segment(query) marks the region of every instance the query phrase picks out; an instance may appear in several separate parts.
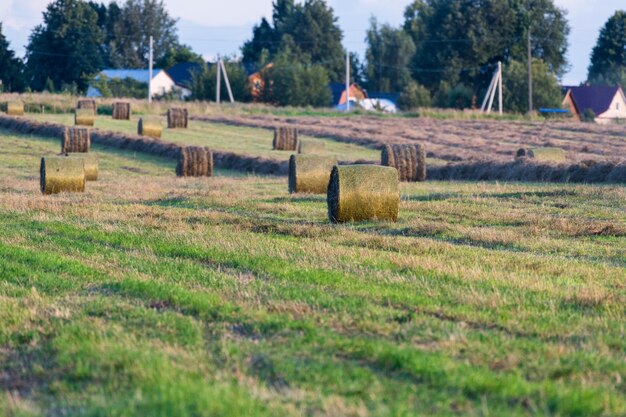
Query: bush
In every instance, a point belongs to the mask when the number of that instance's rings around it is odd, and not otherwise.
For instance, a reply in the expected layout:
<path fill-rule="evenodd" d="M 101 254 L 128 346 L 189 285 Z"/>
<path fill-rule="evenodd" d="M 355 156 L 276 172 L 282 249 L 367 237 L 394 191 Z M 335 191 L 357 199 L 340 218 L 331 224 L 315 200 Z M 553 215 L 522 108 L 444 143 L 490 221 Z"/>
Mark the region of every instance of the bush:
<path fill-rule="evenodd" d="M 582 112 L 581 117 L 581 121 L 584 122 L 591 123 L 595 122 L 595 118 L 596 116 L 595 112 L 591 109 L 587 108 Z"/>
<path fill-rule="evenodd" d="M 431 101 L 430 92 L 424 86 L 420 85 L 414 81 L 410 81 L 402 91 L 398 103 L 399 107 L 403 110 L 412 110 L 421 107 L 431 107 Z"/>
<path fill-rule="evenodd" d="M 470 108 L 472 105 L 474 95 L 472 90 L 468 87 L 461 83 L 456 85 L 453 89 L 449 90 L 447 94 L 447 103 L 446 107 L 460 109 Z"/>

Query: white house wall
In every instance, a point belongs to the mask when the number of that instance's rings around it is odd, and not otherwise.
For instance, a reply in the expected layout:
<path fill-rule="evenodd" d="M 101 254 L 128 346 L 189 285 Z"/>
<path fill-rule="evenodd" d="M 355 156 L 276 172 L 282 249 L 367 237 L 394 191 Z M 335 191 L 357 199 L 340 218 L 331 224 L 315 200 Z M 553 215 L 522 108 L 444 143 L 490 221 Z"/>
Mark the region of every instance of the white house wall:
<path fill-rule="evenodd" d="M 166 71 L 161 71 L 160 73 L 153 77 L 151 84 L 152 93 L 152 97 L 163 95 L 170 92 L 174 89 L 175 85 L 173 80 L 164 72 Z"/>
<path fill-rule="evenodd" d="M 605 124 L 614 123 L 617 119 L 626 120 L 626 98 L 622 90 L 618 90 L 617 94 L 616 94 L 611 103 L 609 110 L 596 116 L 595 122 L 601 124 Z"/>

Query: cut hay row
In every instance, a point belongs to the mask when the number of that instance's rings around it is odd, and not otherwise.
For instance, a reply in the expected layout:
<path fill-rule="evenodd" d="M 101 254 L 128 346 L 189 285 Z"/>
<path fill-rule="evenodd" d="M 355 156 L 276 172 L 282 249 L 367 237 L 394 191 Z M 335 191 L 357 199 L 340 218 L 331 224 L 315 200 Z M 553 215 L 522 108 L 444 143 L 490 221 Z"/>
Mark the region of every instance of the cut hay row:
<path fill-rule="evenodd" d="M 9 101 L 6 105 L 6 109 L 7 115 L 14 116 L 23 116 L 25 112 L 25 108 L 24 104 L 20 101 Z"/>
<path fill-rule="evenodd" d="M 348 165 L 333 167 L 327 193 L 328 214 L 330 222 L 337 223 L 368 220 L 380 220 L 397 221 L 399 208 L 399 181 L 396 168 L 373 165 Z"/>
<path fill-rule="evenodd" d="M 90 144 L 90 133 L 88 128 L 78 127 L 66 127 L 61 140 L 61 153 L 85 153 L 89 152 Z"/>
<path fill-rule="evenodd" d="M 95 100 L 93 99 L 80 99 L 77 101 L 76 108 L 79 109 L 90 109 L 94 115 L 97 114 L 97 105 Z"/>
<path fill-rule="evenodd" d="M 393 167 L 397 169 L 400 182 L 401 181 L 409 182 L 426 181 L 426 155 L 424 147 L 419 145 L 384 145 L 381 155 L 381 165 L 386 166 Z"/>
<path fill-rule="evenodd" d="M 535 162 L 547 162 L 562 163 L 567 160 L 566 155 L 563 149 L 559 148 L 551 147 L 544 147 L 540 148 L 522 148 L 517 151 L 516 156 L 517 159 L 526 158 Z"/>
<path fill-rule="evenodd" d="M 319 154 L 324 153 L 325 149 L 325 142 L 318 140 L 298 140 L 298 154 Z"/>
<path fill-rule="evenodd" d="M 167 118 L 168 128 L 188 128 L 188 110 L 185 108 L 170 108 L 167 112 Z"/>
<path fill-rule="evenodd" d="M 196 146 L 185 146 L 180 149 L 180 153 L 176 170 L 176 175 L 183 177 L 211 177 L 213 174 L 213 158 L 211 150 L 209 148 Z"/>
<path fill-rule="evenodd" d="M 333 167 L 338 164 L 337 158 L 317 155 L 303 155 L 299 154 L 290 156 L 289 165 L 289 175 L 288 188 L 290 193 L 301 193 L 326 194 L 331 172 Z"/>
<path fill-rule="evenodd" d="M 131 104 L 128 102 L 114 102 L 112 108 L 112 118 L 116 120 L 130 120 L 131 116 Z"/>
<path fill-rule="evenodd" d="M 86 108 L 80 109 L 78 107 L 75 111 L 75 116 L 74 120 L 76 126 L 88 126 L 92 127 L 95 123 L 95 115 L 92 109 Z"/>
<path fill-rule="evenodd" d="M 161 138 L 162 134 L 162 128 L 160 118 L 156 117 L 144 117 L 139 118 L 137 131 L 139 135 L 154 138 Z"/>
<path fill-rule="evenodd" d="M 275 150 L 296 151 L 298 146 L 298 129 L 293 127 L 282 126 L 274 128 L 273 149 Z"/>
<path fill-rule="evenodd" d="M 77 153 L 75 154 L 67 154 L 68 157 L 73 158 L 78 158 L 83 161 L 85 177 L 86 181 L 98 181 L 99 165 L 99 160 L 97 155 L 93 153 L 88 154 L 82 153 Z"/>
<path fill-rule="evenodd" d="M 62 192 L 84 192 L 86 180 L 84 166 L 84 160 L 81 158 L 69 158 L 65 156 L 56 156 L 54 157 L 45 157 L 41 159 L 40 170 L 40 189 L 43 194 L 56 194 Z"/>

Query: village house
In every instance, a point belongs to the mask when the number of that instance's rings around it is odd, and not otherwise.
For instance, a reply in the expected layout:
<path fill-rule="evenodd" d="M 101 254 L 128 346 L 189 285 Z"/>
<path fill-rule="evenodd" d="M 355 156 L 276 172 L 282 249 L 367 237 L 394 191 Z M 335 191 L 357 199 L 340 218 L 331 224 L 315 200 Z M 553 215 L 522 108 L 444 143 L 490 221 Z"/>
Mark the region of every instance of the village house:
<path fill-rule="evenodd" d="M 566 94 L 562 104 L 562 106 L 570 111 L 576 121 L 581 121 L 586 110 L 591 110 L 595 116 L 595 122 L 599 124 L 606 124 L 626 121 L 626 97 L 623 90 L 620 86 L 580 86 L 576 87 L 565 87 Z"/>
<path fill-rule="evenodd" d="M 96 76 L 96 80 L 100 80 L 103 75 L 107 80 L 118 79 L 123 80 L 130 79 L 147 85 L 150 80 L 151 97 L 161 96 L 170 92 L 176 88 L 175 82 L 172 79 L 164 70 L 158 69 L 153 69 L 151 81 L 148 69 L 105 69 Z M 102 97 L 101 93 L 94 85 L 89 85 L 87 93 L 87 97 Z"/>

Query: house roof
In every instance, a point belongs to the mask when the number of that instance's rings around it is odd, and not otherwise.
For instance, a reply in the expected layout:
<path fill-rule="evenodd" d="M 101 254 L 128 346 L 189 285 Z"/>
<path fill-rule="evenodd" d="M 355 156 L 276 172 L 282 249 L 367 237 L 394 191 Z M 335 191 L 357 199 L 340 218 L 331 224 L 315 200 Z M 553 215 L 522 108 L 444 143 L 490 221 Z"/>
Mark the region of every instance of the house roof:
<path fill-rule="evenodd" d="M 149 69 L 105 69 L 100 72 L 97 78 L 101 75 L 105 75 L 108 79 L 113 79 L 117 78 L 122 79 L 130 78 L 139 82 L 144 83 L 148 83 L 149 79 Z M 153 79 L 160 74 L 164 70 L 158 69 L 153 69 L 152 79 Z"/>
<path fill-rule="evenodd" d="M 173 80 L 176 85 L 184 87 L 188 87 L 192 85 L 191 84 L 194 72 L 198 72 L 202 70 L 202 65 L 196 62 L 186 62 L 182 63 L 178 63 L 166 71 L 167 73 Z"/>
<path fill-rule="evenodd" d="M 591 109 L 597 116 L 609 110 L 611 103 L 615 96 L 622 88 L 618 86 L 581 86 L 579 87 L 570 87 L 568 91 L 571 91 L 572 99 L 579 113 L 583 112 L 587 109 Z"/>

